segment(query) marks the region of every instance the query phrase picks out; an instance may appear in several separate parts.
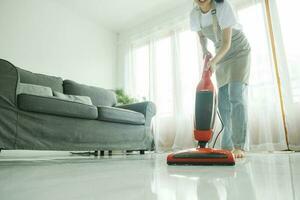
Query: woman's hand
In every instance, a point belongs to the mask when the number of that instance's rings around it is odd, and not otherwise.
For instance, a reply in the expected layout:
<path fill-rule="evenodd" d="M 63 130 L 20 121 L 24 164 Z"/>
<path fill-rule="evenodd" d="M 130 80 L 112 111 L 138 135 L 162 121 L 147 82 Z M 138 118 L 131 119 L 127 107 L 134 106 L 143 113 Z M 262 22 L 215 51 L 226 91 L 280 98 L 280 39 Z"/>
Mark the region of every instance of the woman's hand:
<path fill-rule="evenodd" d="M 209 60 L 206 66 L 206 69 L 204 70 L 208 71 L 209 69 L 213 74 L 215 71 L 215 66 L 216 64 L 214 59 L 210 59 L 212 60 Z"/>
<path fill-rule="evenodd" d="M 212 58 L 212 54 L 208 51 L 204 51 L 206 52 L 203 52 L 203 58 L 204 60 L 206 56 L 210 56 L 208 57 Z"/>

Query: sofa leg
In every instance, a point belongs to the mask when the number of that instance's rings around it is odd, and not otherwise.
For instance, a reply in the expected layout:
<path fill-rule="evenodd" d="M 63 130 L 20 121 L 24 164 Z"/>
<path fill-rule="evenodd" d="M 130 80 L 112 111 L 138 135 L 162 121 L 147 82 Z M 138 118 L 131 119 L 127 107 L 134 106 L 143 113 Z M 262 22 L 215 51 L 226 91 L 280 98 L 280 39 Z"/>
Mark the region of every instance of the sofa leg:
<path fill-rule="evenodd" d="M 108 153 L 110 157 L 112 154 L 112 150 L 109 150 Z"/>
<path fill-rule="evenodd" d="M 102 149 L 100 152 L 100 156 L 104 156 L 104 152 L 105 153 Z"/>
<path fill-rule="evenodd" d="M 144 155 L 145 154 L 145 150 L 140 150 L 140 155 Z"/>

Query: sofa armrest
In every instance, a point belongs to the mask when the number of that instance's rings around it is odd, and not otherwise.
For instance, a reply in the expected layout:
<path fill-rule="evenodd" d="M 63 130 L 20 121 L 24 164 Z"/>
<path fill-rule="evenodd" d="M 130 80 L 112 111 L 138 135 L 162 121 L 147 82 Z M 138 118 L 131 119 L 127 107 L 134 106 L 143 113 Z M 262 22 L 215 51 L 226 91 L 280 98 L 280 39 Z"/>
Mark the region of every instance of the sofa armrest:
<path fill-rule="evenodd" d="M 17 88 L 19 81 L 19 74 L 17 69 L 14 65 L 7 61 L 6 60 L 0 59 L 0 98 L 5 101 L 12 105 L 16 106 L 17 96 Z"/>
<path fill-rule="evenodd" d="M 150 126 L 152 117 L 155 116 L 156 112 L 156 107 L 154 103 L 149 101 L 147 101 L 138 103 L 124 105 L 118 106 L 116 106 L 116 107 L 124 109 L 130 110 L 144 114 L 146 122 L 145 123 L 146 126 Z"/>

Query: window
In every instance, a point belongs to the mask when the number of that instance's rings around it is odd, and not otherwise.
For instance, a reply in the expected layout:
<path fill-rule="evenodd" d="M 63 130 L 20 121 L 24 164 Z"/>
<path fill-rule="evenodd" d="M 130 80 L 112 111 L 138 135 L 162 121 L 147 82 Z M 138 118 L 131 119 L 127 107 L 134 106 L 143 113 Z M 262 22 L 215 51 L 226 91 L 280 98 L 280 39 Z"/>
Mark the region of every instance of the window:
<path fill-rule="evenodd" d="M 300 40 L 299 42 L 300 31 L 299 26 L 297 21 L 300 17 L 299 9 L 300 5 L 300 1 L 290 0 L 276 0 L 277 7 L 279 20 L 280 24 L 284 50 L 286 58 L 286 66 L 282 66 L 286 69 L 288 69 L 289 80 L 293 98 L 293 102 L 300 102 L 300 53 L 299 48 Z"/>
<path fill-rule="evenodd" d="M 158 103 L 157 105 L 159 114 L 163 115 L 167 115 L 173 113 L 173 78 L 172 64 L 171 41 L 171 37 L 167 37 L 161 39 L 156 42 L 154 50 L 155 54 L 154 60 L 155 70 L 155 77 L 156 99 Z"/>
<path fill-rule="evenodd" d="M 149 73 L 150 75 L 149 66 L 149 45 L 144 45 L 146 46 L 141 46 L 134 49 L 133 54 L 133 67 L 135 75 L 134 78 L 134 83 L 133 85 L 135 93 L 135 98 L 142 100 L 149 99 L 150 82 Z"/>
<path fill-rule="evenodd" d="M 251 64 L 251 74 L 250 78 L 251 78 L 250 82 L 254 85 L 259 86 L 266 85 L 266 87 L 273 86 L 273 68 L 271 60 L 271 56 L 269 48 L 268 37 L 267 33 L 268 33 L 265 23 L 264 9 L 261 2 L 256 2 L 258 3 L 253 4 L 238 11 L 238 15 L 241 23 L 243 26 L 243 30 L 247 37 L 249 41 L 251 48 L 251 57 L 252 55 Z M 255 23 L 253 23 L 253 19 L 255 19 Z"/>
<path fill-rule="evenodd" d="M 184 90 L 184 94 L 185 94 L 182 98 L 182 106 L 184 111 L 190 114 L 194 114 L 194 105 L 193 101 L 195 94 L 196 87 L 200 79 L 201 74 L 200 71 L 199 61 L 201 54 L 198 50 L 197 46 L 199 42 L 196 34 L 190 31 L 184 31 L 179 33 L 179 41 L 180 51 L 179 55 L 180 61 L 179 59 L 180 67 L 180 79 L 182 90 Z"/>
<path fill-rule="evenodd" d="M 163 116 L 172 116 L 177 108 L 175 108 L 175 104 L 179 104 L 187 114 L 193 114 L 194 105 L 193 101 L 196 86 L 200 78 L 199 64 L 200 54 L 197 48 L 198 42 L 197 35 L 190 31 L 179 31 L 178 33 L 161 38 L 153 42 L 153 45 L 148 43 L 133 49 L 133 66 L 135 95 L 138 99 L 142 99 L 145 97 L 150 100 L 150 93 L 154 93 L 152 96 L 157 106 L 158 115 Z M 153 55 L 149 54 L 153 51 Z"/>

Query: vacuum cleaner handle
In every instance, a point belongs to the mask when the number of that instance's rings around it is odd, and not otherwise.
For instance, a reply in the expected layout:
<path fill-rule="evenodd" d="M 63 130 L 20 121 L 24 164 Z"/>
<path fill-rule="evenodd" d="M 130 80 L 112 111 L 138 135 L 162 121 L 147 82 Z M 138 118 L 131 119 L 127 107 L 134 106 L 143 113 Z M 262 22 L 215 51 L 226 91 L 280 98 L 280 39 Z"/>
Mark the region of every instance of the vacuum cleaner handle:
<path fill-rule="evenodd" d="M 207 66 L 208 61 L 213 57 L 209 54 L 207 54 L 204 59 L 204 66 Z"/>
<path fill-rule="evenodd" d="M 207 68 L 208 63 L 212 57 L 209 53 L 208 55 L 205 56 L 204 61 L 203 71 L 202 76 L 207 76 L 211 77 L 212 75 L 212 71 L 209 69 L 208 71 Z"/>
<path fill-rule="evenodd" d="M 204 63 L 202 75 L 200 82 L 198 83 L 197 90 L 198 91 L 208 90 L 209 91 L 215 91 L 214 86 L 211 80 L 212 72 L 210 69 L 208 71 L 207 68 L 208 63 L 212 56 L 210 55 L 206 55 L 204 59 Z"/>

